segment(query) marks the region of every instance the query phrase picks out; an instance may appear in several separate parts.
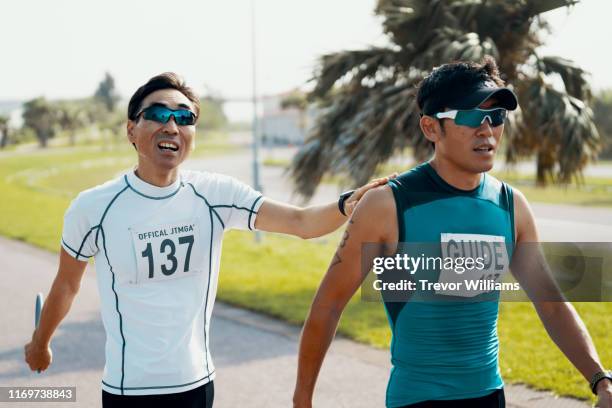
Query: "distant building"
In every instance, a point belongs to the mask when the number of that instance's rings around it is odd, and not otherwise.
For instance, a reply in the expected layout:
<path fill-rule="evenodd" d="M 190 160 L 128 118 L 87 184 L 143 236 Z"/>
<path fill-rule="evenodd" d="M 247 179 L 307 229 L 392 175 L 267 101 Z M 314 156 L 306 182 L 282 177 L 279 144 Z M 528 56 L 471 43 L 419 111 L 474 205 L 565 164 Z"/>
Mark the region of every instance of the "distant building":
<path fill-rule="evenodd" d="M 303 144 L 306 136 L 314 125 L 319 110 L 311 104 L 306 106 L 304 109 L 294 105 L 283 107 L 283 101 L 286 101 L 288 97 L 297 95 L 299 91 L 294 91 L 276 95 L 264 96 L 262 100 L 263 111 L 261 119 L 259 123 L 259 130 L 263 144 L 289 144 L 298 145 Z"/>

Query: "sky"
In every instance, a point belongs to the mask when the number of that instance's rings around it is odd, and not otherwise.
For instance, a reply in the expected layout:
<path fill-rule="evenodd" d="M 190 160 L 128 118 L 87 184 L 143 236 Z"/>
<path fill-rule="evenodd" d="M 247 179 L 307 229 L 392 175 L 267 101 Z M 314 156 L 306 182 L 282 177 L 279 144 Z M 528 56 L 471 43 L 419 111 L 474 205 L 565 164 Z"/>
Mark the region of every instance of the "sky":
<path fill-rule="evenodd" d="M 253 91 L 251 0 L 184 0 L 177 2 L 154 0 L 88 0 L 19 0 L 4 5 L 0 36 L 3 53 L 0 81 L 0 101 L 14 99 L 23 100 L 43 95 L 51 99 L 82 97 L 91 95 L 107 70 L 114 76 L 119 93 L 126 99 L 151 76 L 164 71 L 177 71 L 202 95 L 208 88 L 230 99 L 249 99 Z M 255 0 L 256 75 L 257 95 L 270 95 L 302 87 L 312 75 L 317 59 L 323 54 L 344 49 L 356 49 L 387 43 L 379 21 L 373 12 L 377 0 Z M 573 60 L 592 73 L 592 84 L 595 89 L 612 88 L 612 57 L 608 51 L 612 30 L 609 18 L 612 13 L 612 2 L 605 0 L 584 0 L 568 13 L 565 9 L 545 14 L 554 30 L 541 54 L 560 55 Z M 249 103 L 237 102 L 226 105 L 230 119 L 247 120 L 252 113 Z"/>

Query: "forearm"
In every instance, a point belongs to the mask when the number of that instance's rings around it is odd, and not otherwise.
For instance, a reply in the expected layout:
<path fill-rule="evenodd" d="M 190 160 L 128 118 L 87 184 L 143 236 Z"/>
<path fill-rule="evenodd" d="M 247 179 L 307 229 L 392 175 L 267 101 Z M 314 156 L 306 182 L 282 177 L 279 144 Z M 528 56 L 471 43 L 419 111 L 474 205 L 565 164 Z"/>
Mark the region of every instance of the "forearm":
<path fill-rule="evenodd" d="M 313 306 L 305 323 L 300 341 L 297 376 L 294 397 L 294 403 L 310 403 L 313 395 L 315 384 L 326 353 L 335 334 L 339 320 L 341 312 Z"/>
<path fill-rule="evenodd" d="M 340 213 L 337 202 L 333 202 L 325 205 L 310 206 L 302 209 L 300 217 L 300 236 L 306 239 L 323 236 L 334 231 L 346 222 L 348 217 L 345 216 Z"/>
<path fill-rule="evenodd" d="M 40 346 L 48 346 L 55 331 L 68 312 L 76 295 L 78 290 L 65 283 L 61 283 L 56 280 L 53 284 L 51 289 L 42 309 L 39 326 L 34 335 L 35 342 Z"/>
<path fill-rule="evenodd" d="M 554 303 L 552 307 L 545 308 L 536 306 L 536 309 L 550 337 L 571 362 L 581 373 L 588 382 L 595 373 L 604 370 L 594 345 L 586 327 L 574 308 L 570 303 L 565 302 L 563 303 Z"/>

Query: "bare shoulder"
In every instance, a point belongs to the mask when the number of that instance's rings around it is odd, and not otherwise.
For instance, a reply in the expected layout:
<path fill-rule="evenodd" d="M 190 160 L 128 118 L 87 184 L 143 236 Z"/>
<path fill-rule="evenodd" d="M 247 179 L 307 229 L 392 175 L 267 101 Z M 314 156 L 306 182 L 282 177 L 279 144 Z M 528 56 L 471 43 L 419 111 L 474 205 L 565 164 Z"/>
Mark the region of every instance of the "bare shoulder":
<path fill-rule="evenodd" d="M 524 194 L 517 188 L 513 187 L 513 202 L 514 206 L 515 218 L 517 221 L 522 220 L 529 217 L 531 213 L 531 209 L 528 201 Z"/>
<path fill-rule="evenodd" d="M 395 216 L 395 201 L 392 190 L 389 185 L 384 185 L 372 189 L 366 192 L 356 208 L 356 212 L 359 208 L 363 212 L 382 214 L 391 210 Z"/>
<path fill-rule="evenodd" d="M 527 200 L 524 194 L 517 188 L 513 186 L 512 185 L 512 189 L 515 207 L 517 205 L 523 206 L 527 206 L 529 205 Z"/>
<path fill-rule="evenodd" d="M 365 193 L 355 209 L 351 218 L 351 223 L 368 229 L 372 238 L 377 238 L 382 241 L 397 241 L 397 221 L 395 200 L 392 190 L 388 185 L 378 187 L 374 188 Z"/>
<path fill-rule="evenodd" d="M 513 188 L 514 217 L 515 221 L 515 235 L 520 243 L 521 241 L 538 242 L 538 234 L 533 213 L 526 197 L 520 190 Z"/>

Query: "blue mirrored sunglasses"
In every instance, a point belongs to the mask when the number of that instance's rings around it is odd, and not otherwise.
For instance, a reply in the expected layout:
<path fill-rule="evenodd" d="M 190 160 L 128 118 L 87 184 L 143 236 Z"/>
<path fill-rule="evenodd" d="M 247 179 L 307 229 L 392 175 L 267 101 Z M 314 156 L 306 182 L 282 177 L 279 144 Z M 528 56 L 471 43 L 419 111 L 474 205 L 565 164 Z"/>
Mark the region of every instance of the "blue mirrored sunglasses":
<path fill-rule="evenodd" d="M 141 113 L 144 119 L 154 121 L 163 124 L 167 123 L 170 119 L 173 116 L 177 125 L 181 126 L 194 125 L 196 121 L 196 117 L 194 113 L 187 109 L 181 109 L 173 110 L 164 106 L 158 105 L 152 105 L 142 110 L 137 116 L 138 117 Z"/>

